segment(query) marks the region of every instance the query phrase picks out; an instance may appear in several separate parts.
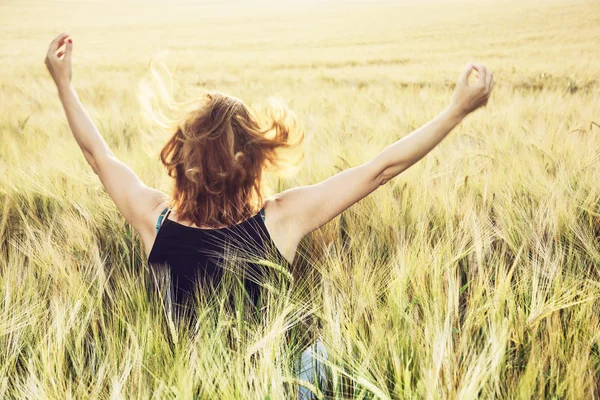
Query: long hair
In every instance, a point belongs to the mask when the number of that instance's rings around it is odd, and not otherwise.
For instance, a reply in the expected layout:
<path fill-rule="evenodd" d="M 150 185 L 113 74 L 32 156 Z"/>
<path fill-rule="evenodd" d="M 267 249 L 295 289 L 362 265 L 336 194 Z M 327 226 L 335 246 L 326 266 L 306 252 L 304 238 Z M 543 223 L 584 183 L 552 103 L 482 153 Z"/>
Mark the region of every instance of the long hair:
<path fill-rule="evenodd" d="M 175 210 L 180 220 L 190 221 L 199 226 L 209 226 L 232 225 L 249 218 L 258 211 L 263 201 L 261 186 L 264 170 L 284 166 L 296 165 L 305 155 L 299 147 L 304 137 L 304 132 L 299 125 L 295 114 L 285 106 L 271 103 L 266 106 L 249 108 L 238 98 L 216 91 L 209 91 L 198 98 L 181 104 L 194 106 L 175 124 L 170 125 L 174 131 L 160 152 L 160 160 L 174 180 L 174 184 L 169 206 Z M 160 79 L 153 70 L 154 78 Z M 167 86 L 162 85 L 163 92 Z"/>

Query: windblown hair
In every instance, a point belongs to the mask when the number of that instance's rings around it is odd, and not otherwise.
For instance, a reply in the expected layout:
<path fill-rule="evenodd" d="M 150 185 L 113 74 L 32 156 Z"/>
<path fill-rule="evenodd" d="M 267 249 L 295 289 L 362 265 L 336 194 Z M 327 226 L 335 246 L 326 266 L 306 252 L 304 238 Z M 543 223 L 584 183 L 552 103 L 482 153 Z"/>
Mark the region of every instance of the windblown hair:
<path fill-rule="evenodd" d="M 168 173 L 175 181 L 170 205 L 181 220 L 190 221 L 199 226 L 218 227 L 224 225 L 233 225 L 249 218 L 259 210 L 263 201 L 261 186 L 264 168 L 277 167 L 282 158 L 279 150 L 297 147 L 305 135 L 298 126 L 294 112 L 285 107 L 269 106 L 262 109 L 250 109 L 241 100 L 217 91 L 210 91 L 199 99 L 197 107 L 189 111 L 160 152 L 160 158 Z M 295 163 L 302 159 L 303 153 L 299 156 Z"/>

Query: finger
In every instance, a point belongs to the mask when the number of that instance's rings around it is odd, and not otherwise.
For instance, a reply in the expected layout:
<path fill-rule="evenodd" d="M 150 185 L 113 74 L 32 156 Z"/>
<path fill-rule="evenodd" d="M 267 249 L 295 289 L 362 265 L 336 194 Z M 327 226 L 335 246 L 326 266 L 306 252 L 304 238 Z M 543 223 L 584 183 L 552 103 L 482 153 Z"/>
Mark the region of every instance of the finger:
<path fill-rule="evenodd" d="M 58 58 L 62 57 L 65 53 L 64 51 L 59 51 L 57 55 Z"/>
<path fill-rule="evenodd" d="M 69 36 L 69 34 L 65 32 L 64 32 L 60 34 L 52 40 L 49 46 L 49 50 L 57 50 L 60 45 L 58 44 L 62 39 L 64 43 L 64 40 L 65 38 Z"/>
<path fill-rule="evenodd" d="M 72 38 L 69 38 L 66 43 L 65 54 L 64 60 L 68 62 L 72 61 L 71 60 L 73 47 L 73 43 Z"/>
<path fill-rule="evenodd" d="M 491 88 L 492 77 L 492 73 L 491 72 L 487 66 L 484 66 L 484 67 L 486 71 L 486 86 L 489 91 Z"/>
<path fill-rule="evenodd" d="M 63 37 L 58 41 L 57 45 L 58 47 L 56 48 L 59 48 L 64 45 L 67 39 L 70 39 L 70 35 L 66 34 L 68 35 Z"/>
<path fill-rule="evenodd" d="M 55 43 L 57 43 L 70 35 L 68 34 L 70 33 L 64 32 L 60 34 L 52 41 Z"/>
<path fill-rule="evenodd" d="M 473 66 L 473 67 L 479 74 L 478 83 L 481 85 L 485 86 L 486 80 L 486 73 L 485 68 L 482 64 L 478 63 L 474 63 Z"/>
<path fill-rule="evenodd" d="M 486 83 L 487 76 L 486 69 L 484 65 L 480 63 L 476 63 L 475 62 L 474 67 L 478 73 L 478 78 L 477 83 L 485 87 Z"/>
<path fill-rule="evenodd" d="M 464 68 L 459 77 L 459 82 L 460 82 L 466 85 L 468 81 L 468 78 L 473 68 L 473 66 L 472 62 L 469 62 Z"/>

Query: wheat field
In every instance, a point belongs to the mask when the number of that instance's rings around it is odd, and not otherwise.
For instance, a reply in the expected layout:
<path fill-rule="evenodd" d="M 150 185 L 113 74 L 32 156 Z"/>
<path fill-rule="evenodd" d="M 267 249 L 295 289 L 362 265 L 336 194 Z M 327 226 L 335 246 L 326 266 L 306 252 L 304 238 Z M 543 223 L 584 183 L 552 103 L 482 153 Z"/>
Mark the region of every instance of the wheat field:
<path fill-rule="evenodd" d="M 600 398 L 600 4 L 596 1 L 314 1 L 207 2 L 5 1 L 0 5 L 0 399 L 128 399 L 133 398 L 270 399 L 293 398 L 295 385 L 307 387 L 320 399 L 326 394 L 295 376 L 290 364 L 300 350 L 295 332 L 303 325 L 321 337 L 332 373 L 333 399 Z M 270 305 L 262 321 L 246 321 L 220 307 L 218 295 L 200 304 L 199 322 L 190 329 L 166 322 L 159 302 L 145 291 L 148 269 L 138 236 L 110 200 L 72 137 L 54 85 L 43 62 L 49 42 L 61 32 L 69 32 L 74 39 L 73 86 L 111 149 L 149 185 L 170 193 L 171 183 L 158 159 L 158 150 L 169 134 L 158 129 L 142 107 L 144 82 L 150 82 L 149 60 L 162 57 L 172 73 L 175 98 L 181 102 L 214 88 L 256 105 L 273 96 L 289 104 L 305 127 L 305 159 L 294 173 L 267 175 L 265 196 L 295 186 L 317 183 L 344 169 L 369 161 L 382 149 L 429 121 L 449 103 L 455 80 L 468 60 L 483 62 L 493 73 L 496 84 L 488 105 L 471 114 L 419 162 L 307 238 L 301 246 L 301 264 L 289 285 L 270 288 Z"/>

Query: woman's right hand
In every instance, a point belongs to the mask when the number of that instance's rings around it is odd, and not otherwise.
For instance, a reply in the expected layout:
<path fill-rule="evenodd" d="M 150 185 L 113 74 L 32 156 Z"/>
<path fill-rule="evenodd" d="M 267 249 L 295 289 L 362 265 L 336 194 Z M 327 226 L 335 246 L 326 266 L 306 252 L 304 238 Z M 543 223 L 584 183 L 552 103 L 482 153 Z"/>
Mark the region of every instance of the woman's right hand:
<path fill-rule="evenodd" d="M 461 116 L 465 116 L 481 106 L 485 106 L 491 94 L 494 83 L 493 79 L 493 75 L 489 69 L 482 64 L 469 62 L 459 77 L 456 86 L 452 95 L 451 107 Z M 477 82 L 471 85 L 467 82 L 473 69 L 476 71 Z"/>

